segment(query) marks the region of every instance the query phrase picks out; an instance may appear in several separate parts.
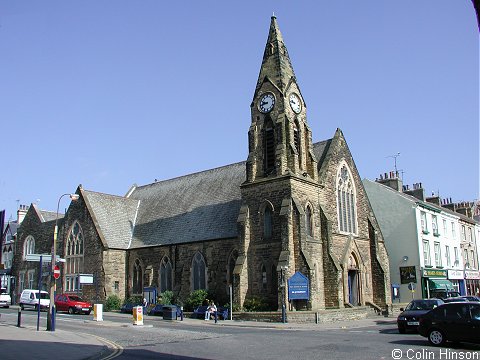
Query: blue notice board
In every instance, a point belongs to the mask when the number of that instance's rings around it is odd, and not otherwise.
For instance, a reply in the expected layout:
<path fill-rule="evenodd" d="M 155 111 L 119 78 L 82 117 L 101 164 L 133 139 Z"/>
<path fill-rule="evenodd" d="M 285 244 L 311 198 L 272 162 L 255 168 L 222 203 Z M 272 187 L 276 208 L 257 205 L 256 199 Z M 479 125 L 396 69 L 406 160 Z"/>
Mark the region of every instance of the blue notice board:
<path fill-rule="evenodd" d="M 309 282 L 308 278 L 299 272 L 296 272 L 293 276 L 288 279 L 288 300 L 309 300 Z"/>

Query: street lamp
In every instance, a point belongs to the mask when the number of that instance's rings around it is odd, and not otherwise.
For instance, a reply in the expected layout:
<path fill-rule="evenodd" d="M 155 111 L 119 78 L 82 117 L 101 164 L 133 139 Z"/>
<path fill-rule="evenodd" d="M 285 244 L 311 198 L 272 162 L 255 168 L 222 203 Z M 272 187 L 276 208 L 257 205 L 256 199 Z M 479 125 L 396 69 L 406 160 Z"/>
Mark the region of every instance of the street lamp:
<path fill-rule="evenodd" d="M 288 267 L 286 266 L 281 266 L 281 285 L 280 285 L 282 289 L 282 323 L 286 323 L 287 322 L 286 315 L 286 303 L 285 299 L 286 295 L 285 288 L 286 290 L 286 272 L 288 269 Z"/>
<path fill-rule="evenodd" d="M 59 208 L 61 199 L 65 196 L 69 196 L 72 201 L 78 200 L 79 196 L 78 194 L 71 194 L 67 193 L 62 195 L 61 195 L 58 201 L 56 215 L 55 225 L 53 237 L 53 241 L 51 263 L 50 300 L 49 312 L 49 316 L 47 316 L 47 330 L 51 331 L 55 331 L 55 307 L 54 300 L 56 289 L 56 281 L 53 276 L 56 263 L 56 251 L 58 231 L 58 226 Z"/>

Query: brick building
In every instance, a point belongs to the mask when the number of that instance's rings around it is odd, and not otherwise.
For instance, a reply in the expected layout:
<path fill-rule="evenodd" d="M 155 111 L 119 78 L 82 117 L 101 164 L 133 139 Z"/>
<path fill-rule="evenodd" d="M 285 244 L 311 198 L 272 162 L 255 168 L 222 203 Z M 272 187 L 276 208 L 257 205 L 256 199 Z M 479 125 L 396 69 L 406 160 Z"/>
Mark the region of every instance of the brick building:
<path fill-rule="evenodd" d="M 67 292 L 80 291 L 86 298 L 103 300 L 112 293 L 124 297 L 142 293 L 144 287 L 156 287 L 159 291 L 172 290 L 182 299 L 195 289 L 209 289 L 220 303 L 228 302 L 228 289 L 232 284 L 234 301 L 241 306 L 248 297 L 256 296 L 265 299 L 273 309 L 278 309 L 287 295 L 282 289 L 283 282 L 298 272 L 308 279 L 310 300 L 294 300 L 290 306 L 296 309 L 318 309 L 375 304 L 384 308 L 390 303 L 389 264 L 385 246 L 353 159 L 341 130 L 337 129 L 331 139 L 314 144 L 307 120 L 306 107 L 275 17 L 272 17 L 262 63 L 251 106 L 251 124 L 248 134 L 248 156 L 247 161 L 142 186 L 133 186 L 125 196 L 115 196 L 86 190 L 80 185 L 76 192 L 80 197 L 78 201 L 72 202 L 61 222 L 57 252 L 67 261 L 62 265 L 61 289 Z M 31 206 L 19 232 L 18 247 L 33 238 L 39 251 L 49 252 L 54 225 L 48 218 L 41 218 L 38 208 Z M 17 277 L 34 270 L 33 265 L 23 261 L 19 250 L 14 269 Z M 94 284 L 79 288 L 78 277 L 82 273 L 94 274 Z M 43 280 L 47 287 L 48 276 Z"/>

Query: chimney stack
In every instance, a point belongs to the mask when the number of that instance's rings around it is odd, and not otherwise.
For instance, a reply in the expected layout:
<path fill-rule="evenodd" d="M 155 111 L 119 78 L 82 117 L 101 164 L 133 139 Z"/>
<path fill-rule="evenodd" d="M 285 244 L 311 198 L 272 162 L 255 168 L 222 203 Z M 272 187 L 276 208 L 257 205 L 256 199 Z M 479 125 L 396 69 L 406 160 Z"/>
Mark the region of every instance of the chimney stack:
<path fill-rule="evenodd" d="M 28 211 L 29 207 L 30 206 L 24 205 L 19 205 L 19 209 L 17 211 L 17 224 L 20 225 L 25 217 Z"/>

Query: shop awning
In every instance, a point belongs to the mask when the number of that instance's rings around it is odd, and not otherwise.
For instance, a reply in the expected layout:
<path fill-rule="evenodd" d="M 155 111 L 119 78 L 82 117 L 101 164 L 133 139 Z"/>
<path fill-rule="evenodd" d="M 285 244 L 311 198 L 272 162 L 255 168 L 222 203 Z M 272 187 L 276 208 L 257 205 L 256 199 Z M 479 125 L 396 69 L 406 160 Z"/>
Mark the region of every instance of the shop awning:
<path fill-rule="evenodd" d="M 433 290 L 454 290 L 454 288 L 452 284 L 449 280 L 445 279 L 429 279 L 429 288 Z"/>

